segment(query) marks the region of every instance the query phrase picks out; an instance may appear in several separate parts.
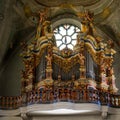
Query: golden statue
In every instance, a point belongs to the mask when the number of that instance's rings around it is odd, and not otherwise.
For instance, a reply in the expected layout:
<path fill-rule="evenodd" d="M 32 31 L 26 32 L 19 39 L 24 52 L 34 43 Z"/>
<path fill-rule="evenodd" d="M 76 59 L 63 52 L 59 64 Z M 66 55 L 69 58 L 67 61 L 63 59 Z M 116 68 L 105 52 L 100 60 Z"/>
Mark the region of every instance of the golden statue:
<path fill-rule="evenodd" d="M 80 65 L 83 66 L 85 65 L 85 56 L 84 58 L 83 54 L 80 53 L 78 56 L 80 60 Z"/>
<path fill-rule="evenodd" d="M 44 9 L 43 11 L 39 11 L 39 23 L 41 24 L 46 20 L 47 16 L 48 9 Z"/>
<path fill-rule="evenodd" d="M 81 23 L 81 32 L 86 33 L 87 35 L 90 34 L 88 35 L 93 35 L 93 28 L 94 30 L 93 25 L 93 18 L 94 14 L 89 11 L 85 11 L 84 13 L 84 17 L 82 22 Z"/>
<path fill-rule="evenodd" d="M 47 66 L 51 66 L 52 64 L 52 57 L 49 52 L 47 56 L 46 55 L 47 62 Z"/>

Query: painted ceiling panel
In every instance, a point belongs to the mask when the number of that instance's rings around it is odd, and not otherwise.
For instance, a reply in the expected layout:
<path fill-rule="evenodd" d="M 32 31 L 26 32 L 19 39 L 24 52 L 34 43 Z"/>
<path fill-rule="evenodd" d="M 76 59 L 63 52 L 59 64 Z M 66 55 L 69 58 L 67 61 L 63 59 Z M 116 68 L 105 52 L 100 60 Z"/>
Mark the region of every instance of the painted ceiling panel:
<path fill-rule="evenodd" d="M 100 1 L 101 0 L 68 0 L 70 1 L 66 0 L 44 0 L 44 3 L 43 0 L 34 0 L 39 4 L 49 6 L 59 6 L 61 4 L 67 4 L 65 3 L 69 4 L 78 5 L 76 6 L 82 5 L 86 6 L 94 4 Z"/>

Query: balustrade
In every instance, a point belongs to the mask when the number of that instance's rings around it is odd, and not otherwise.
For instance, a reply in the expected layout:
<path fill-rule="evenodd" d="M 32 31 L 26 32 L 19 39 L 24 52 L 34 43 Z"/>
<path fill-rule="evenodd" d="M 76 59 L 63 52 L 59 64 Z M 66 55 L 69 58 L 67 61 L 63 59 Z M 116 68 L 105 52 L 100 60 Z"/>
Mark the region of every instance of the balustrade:
<path fill-rule="evenodd" d="M 86 103 L 92 103 L 104 105 L 107 105 L 111 107 L 120 107 L 120 95 L 110 94 L 109 93 L 96 90 L 86 90 L 78 89 L 74 90 L 68 89 L 62 89 L 64 88 L 56 90 L 58 89 L 53 90 L 51 89 L 43 90 L 45 89 L 39 90 L 37 90 L 29 92 L 26 93 L 25 101 L 27 102 L 23 103 L 27 106 L 35 103 L 39 104 L 46 103 L 50 103 L 63 101 L 66 102 L 81 103 L 85 102 Z M 23 104 L 22 96 L 4 96 L 0 97 L 0 108 L 3 109 L 16 109 L 22 106 Z"/>
<path fill-rule="evenodd" d="M 21 105 L 22 107 L 22 97 L 20 96 L 4 96 L 0 97 L 0 108 L 3 109 L 16 109 L 20 107 Z"/>

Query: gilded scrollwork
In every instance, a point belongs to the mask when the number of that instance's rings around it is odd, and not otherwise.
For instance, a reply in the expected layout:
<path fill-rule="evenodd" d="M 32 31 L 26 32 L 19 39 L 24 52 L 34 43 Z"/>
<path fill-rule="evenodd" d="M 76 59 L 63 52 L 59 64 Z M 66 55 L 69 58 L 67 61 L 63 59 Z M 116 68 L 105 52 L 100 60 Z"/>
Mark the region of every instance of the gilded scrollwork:
<path fill-rule="evenodd" d="M 50 28 L 50 22 L 45 19 L 44 18 L 44 14 L 40 12 L 40 24 L 38 25 L 37 36 L 35 40 L 29 45 L 27 45 L 23 43 L 23 54 L 22 52 L 23 61 L 25 65 L 25 70 L 22 71 L 22 81 L 24 88 L 21 89 L 24 91 L 31 91 L 35 89 L 39 89 L 39 87 L 42 87 L 47 88 L 47 85 L 51 86 L 68 87 L 72 87 L 72 84 L 74 89 L 78 89 L 79 86 L 84 85 L 92 86 L 93 88 L 98 87 L 99 89 L 106 90 L 117 91 L 117 89 L 115 85 L 115 80 L 114 73 L 111 73 L 112 66 L 113 60 L 113 54 L 114 56 L 115 52 L 113 49 L 113 44 L 111 40 L 107 40 L 109 41 L 107 43 L 103 42 L 104 40 L 99 36 L 94 36 L 94 32 L 96 34 L 95 28 L 93 22 L 93 14 L 88 11 L 84 11 L 86 12 L 82 15 L 81 28 L 82 26 L 81 31 L 77 34 L 76 44 L 73 48 L 73 50 L 66 47 L 62 50 L 59 50 L 56 45 L 53 33 Z M 92 78 L 88 78 L 86 77 L 87 71 L 87 67 L 86 51 L 91 55 L 93 62 L 95 62 L 98 67 L 99 75 L 99 80 L 98 82 Z M 44 74 L 44 78 L 39 78 L 38 84 L 34 82 L 36 77 L 36 68 L 42 67 L 44 68 L 40 68 L 40 69 L 40 74 Z M 64 78 L 62 74 L 66 74 L 70 77 Z M 57 74 L 54 81 L 54 72 L 58 73 Z M 79 73 L 76 73 L 76 67 L 74 66 L 77 66 L 77 72 Z M 44 57 L 44 62 L 42 59 L 43 55 Z M 78 75 L 76 78 L 76 74 L 79 74 L 79 78 Z M 41 66 L 39 66 L 39 63 L 41 62 Z M 62 80 L 66 78 L 66 81 Z M 54 67 L 57 65 L 58 68 Z M 75 71 L 71 69 L 73 69 L 74 67 Z M 44 65 L 42 65 L 43 61 Z"/>
<path fill-rule="evenodd" d="M 53 61 L 54 63 L 59 65 L 60 63 L 60 68 L 61 68 L 66 72 L 68 72 L 75 64 L 79 63 L 79 59 L 77 55 L 73 57 L 69 58 L 60 57 L 56 55 L 53 56 Z M 71 65 L 71 63 L 72 63 L 72 64 Z"/>
<path fill-rule="evenodd" d="M 93 22 L 93 13 L 87 11 L 79 16 L 82 20 L 81 24 L 82 26 L 81 30 L 78 34 L 76 39 L 76 45 L 73 46 L 73 49 L 67 48 L 67 44 L 61 51 L 56 45 L 54 35 L 50 28 L 50 22 L 46 20 L 46 11 L 39 13 L 40 17 L 39 24 L 37 29 L 37 33 L 35 39 L 31 43 L 27 44 L 24 42 L 21 43 L 23 50 L 21 54 L 23 61 L 24 67 L 21 71 L 21 95 L 16 97 L 17 96 L 0 96 L 0 100 L 1 104 L 0 108 L 5 109 L 11 109 L 11 108 L 15 109 L 26 105 L 40 103 L 53 103 L 58 101 L 62 101 L 77 102 L 77 103 L 84 102 L 91 102 L 97 103 L 101 102 L 101 104 L 108 104 L 115 107 L 120 107 L 120 103 L 119 96 L 115 95 L 118 90 L 115 83 L 115 77 L 113 65 L 113 58 L 115 53 L 113 41 L 109 39 L 106 43 L 99 35 L 94 36 L 95 28 Z M 65 40 L 67 42 L 67 36 Z"/>

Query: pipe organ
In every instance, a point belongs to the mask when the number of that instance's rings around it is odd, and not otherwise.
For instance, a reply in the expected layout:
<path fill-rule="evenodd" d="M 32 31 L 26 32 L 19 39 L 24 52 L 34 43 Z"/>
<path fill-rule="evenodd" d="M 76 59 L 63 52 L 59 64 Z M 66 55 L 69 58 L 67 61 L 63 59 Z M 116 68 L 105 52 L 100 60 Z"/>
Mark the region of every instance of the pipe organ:
<path fill-rule="evenodd" d="M 66 47 L 72 42 L 68 41 L 70 38 L 68 35 L 64 36 L 59 40 L 63 39 L 65 40 L 61 43 L 67 45 L 63 49 L 59 49 L 57 45 L 55 36 L 54 31 L 51 27 L 51 21 L 48 21 L 43 12 L 40 15 L 40 20 L 37 28 L 37 32 L 35 38 L 31 43 L 27 44 L 23 42 L 22 44 L 23 50 L 21 54 L 22 58 L 23 58 L 24 68 L 22 71 L 21 84 L 21 95 L 18 97 L 1 97 L 0 100 L 1 104 L 1 108 L 17 108 L 21 106 L 26 105 L 37 103 L 51 103 L 60 101 L 75 102 L 92 102 L 104 104 L 110 104 L 114 106 L 112 101 L 110 100 L 116 97 L 115 96 L 118 90 L 115 83 L 115 78 L 113 64 L 112 66 L 113 61 L 113 57 L 116 52 L 115 51 L 112 46 L 112 41 L 108 39 L 108 42 L 104 42 L 103 38 L 100 37 L 95 28 L 93 22 L 93 16 L 89 11 L 85 11 L 85 12 L 77 16 L 80 21 L 81 25 L 79 32 L 77 32 L 74 46 L 72 46 L 72 50 L 70 47 Z M 65 26 L 62 28 L 66 27 L 65 30 L 69 28 Z"/>

